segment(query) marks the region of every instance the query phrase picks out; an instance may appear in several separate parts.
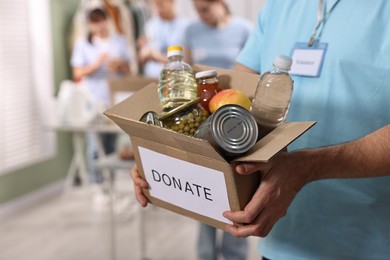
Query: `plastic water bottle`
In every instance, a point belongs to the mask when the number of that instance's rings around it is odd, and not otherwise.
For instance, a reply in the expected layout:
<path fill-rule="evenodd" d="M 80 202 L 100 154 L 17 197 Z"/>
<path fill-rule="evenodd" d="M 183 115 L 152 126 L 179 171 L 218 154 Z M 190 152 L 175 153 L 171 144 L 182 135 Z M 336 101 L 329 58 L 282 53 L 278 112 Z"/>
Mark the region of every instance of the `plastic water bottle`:
<path fill-rule="evenodd" d="M 274 61 L 272 70 L 263 74 L 260 79 L 252 103 L 251 112 L 258 124 L 260 133 L 259 138 L 263 137 L 273 129 L 280 125 L 285 119 L 287 115 L 293 90 L 293 81 L 288 72 L 291 68 L 292 62 L 292 58 L 282 55 L 277 55 Z"/>
<path fill-rule="evenodd" d="M 165 112 L 198 98 L 197 84 L 191 66 L 183 61 L 183 52 L 181 46 L 170 46 L 167 51 L 168 63 L 165 64 L 161 72 L 158 87 L 158 95 L 164 111 Z"/>

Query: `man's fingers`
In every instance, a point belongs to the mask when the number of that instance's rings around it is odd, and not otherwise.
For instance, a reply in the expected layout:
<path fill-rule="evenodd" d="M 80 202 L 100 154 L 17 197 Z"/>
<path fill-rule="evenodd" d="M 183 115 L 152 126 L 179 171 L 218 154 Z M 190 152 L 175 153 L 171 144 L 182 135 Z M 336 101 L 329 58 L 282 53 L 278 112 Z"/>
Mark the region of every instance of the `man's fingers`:
<path fill-rule="evenodd" d="M 140 176 L 137 165 L 135 165 L 131 170 L 131 176 L 135 185 L 145 189 L 148 188 L 149 188 L 148 183 Z"/>
<path fill-rule="evenodd" d="M 247 224 L 251 223 L 258 215 L 261 211 L 262 210 L 257 207 L 258 206 L 256 203 L 251 201 L 247 205 L 243 211 L 234 211 L 236 212 L 228 211 L 223 212 L 223 216 L 231 221 L 236 223 Z M 251 203 L 251 202 L 252 202 L 252 206 Z"/>
<path fill-rule="evenodd" d="M 237 237 L 258 236 L 263 237 L 267 236 L 272 229 L 275 222 L 275 221 L 270 219 L 265 215 L 267 214 L 260 214 L 253 222 L 253 223 L 245 225 L 245 224 L 241 226 L 227 225 L 225 228 L 227 232 L 231 233 L 233 236 Z"/>
<path fill-rule="evenodd" d="M 148 184 L 144 179 L 140 178 L 137 178 L 133 179 L 135 185 L 140 187 L 144 189 L 145 189 L 149 188 Z"/>
<path fill-rule="evenodd" d="M 255 172 L 263 170 L 266 164 L 264 163 L 241 163 L 243 164 L 238 164 L 236 167 L 236 171 L 237 173 L 245 175 L 255 173 Z"/>
<path fill-rule="evenodd" d="M 135 195 L 137 200 L 142 207 L 146 207 L 148 203 L 148 200 L 143 193 L 142 189 L 141 188 L 136 186 L 135 189 Z"/>
<path fill-rule="evenodd" d="M 227 225 L 225 228 L 225 231 L 229 232 L 231 234 L 236 237 L 247 237 L 253 235 L 254 226 L 252 225 L 241 226 L 239 227 L 231 225 Z"/>
<path fill-rule="evenodd" d="M 131 170 L 131 176 L 133 180 L 134 184 L 134 190 L 137 201 L 139 202 L 142 207 L 146 207 L 149 201 L 148 200 L 144 194 L 142 189 L 146 189 L 150 187 L 149 186 L 147 182 L 140 176 L 137 165 L 135 165 Z"/>
<path fill-rule="evenodd" d="M 248 217 L 246 212 L 244 211 L 238 211 L 234 212 L 230 211 L 227 211 L 223 213 L 223 216 L 233 222 L 238 223 L 250 223 L 250 221 L 248 221 L 249 217 Z"/>
<path fill-rule="evenodd" d="M 233 222 L 238 223 L 251 223 L 266 207 L 266 203 L 263 189 L 259 188 L 258 188 L 247 205 L 245 207 L 243 211 L 238 211 L 234 212 L 228 211 L 224 212 L 224 216 Z"/>

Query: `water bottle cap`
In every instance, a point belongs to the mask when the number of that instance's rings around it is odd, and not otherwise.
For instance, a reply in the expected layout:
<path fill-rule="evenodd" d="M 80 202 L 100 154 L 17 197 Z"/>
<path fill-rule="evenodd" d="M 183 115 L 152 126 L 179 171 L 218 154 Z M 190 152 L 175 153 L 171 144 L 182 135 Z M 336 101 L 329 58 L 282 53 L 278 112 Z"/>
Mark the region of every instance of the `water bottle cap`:
<path fill-rule="evenodd" d="M 170 46 L 169 48 L 168 46 L 167 53 L 167 57 L 172 57 L 170 56 L 178 55 L 183 56 L 183 50 L 181 46 Z"/>
<path fill-rule="evenodd" d="M 208 77 L 213 76 L 213 77 L 217 76 L 217 71 L 215 70 L 208 70 L 204 71 L 201 71 L 195 74 L 195 78 L 198 79 L 204 77 Z"/>
<path fill-rule="evenodd" d="M 279 55 L 275 57 L 273 65 L 278 68 L 284 70 L 289 71 L 291 68 L 292 63 L 292 59 L 290 57 L 283 55 Z"/>

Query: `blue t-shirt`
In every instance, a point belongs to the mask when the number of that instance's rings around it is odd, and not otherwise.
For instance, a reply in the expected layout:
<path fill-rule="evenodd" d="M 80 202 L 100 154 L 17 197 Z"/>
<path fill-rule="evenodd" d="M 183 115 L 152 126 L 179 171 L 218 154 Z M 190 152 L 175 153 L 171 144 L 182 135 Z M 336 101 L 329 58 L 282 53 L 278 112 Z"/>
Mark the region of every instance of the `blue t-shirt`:
<path fill-rule="evenodd" d="M 154 50 L 159 50 L 162 54 L 166 54 L 169 46 L 177 45 L 182 46 L 184 43 L 184 37 L 185 31 L 189 23 L 188 19 L 180 18 L 176 18 L 172 20 L 164 20 L 158 17 L 154 17 L 146 23 L 145 28 L 145 32 L 148 39 L 148 47 Z M 162 69 L 165 64 L 160 62 L 154 61 L 149 61 L 144 64 L 143 73 L 146 76 L 150 77 L 159 78 Z"/>
<path fill-rule="evenodd" d="M 106 40 L 96 40 L 90 43 L 84 38 L 78 40 L 75 45 L 71 59 L 71 65 L 74 67 L 82 67 L 87 66 L 95 62 L 102 53 L 107 53 L 109 58 L 117 59 L 121 59 L 126 61 L 130 61 L 129 46 L 125 38 L 120 35 L 114 35 Z M 85 82 L 94 97 L 101 102 L 107 107 L 110 105 L 110 92 L 107 80 L 108 79 L 118 78 L 122 74 L 109 72 L 107 64 L 104 64 L 92 74 L 84 77 Z"/>
<path fill-rule="evenodd" d="M 231 21 L 225 26 L 221 28 L 217 28 L 211 27 L 201 21 L 195 22 L 188 27 L 185 36 L 186 44 L 185 42 L 185 47 L 190 49 L 193 63 L 229 69 L 235 65 L 235 60 L 249 36 L 253 26 L 247 21 L 237 17 L 233 17 Z"/>
<path fill-rule="evenodd" d="M 384 0 L 367 1 L 357 0 L 341 0 L 328 18 L 322 33 L 321 42 L 327 42 L 328 46 L 321 74 L 318 78 L 294 76 L 294 91 L 287 121 L 318 121 L 314 127 L 289 146 L 289 150 L 321 147 L 354 140 L 390 123 L 390 24 L 388 19 L 390 12 L 390 1 Z M 276 224 L 270 234 L 260 242 L 260 251 L 266 258 L 275 259 L 390 259 L 390 177 L 355 179 L 335 179 L 316 181 L 305 186 L 297 195 L 288 209 L 287 215 Z M 255 30 L 238 58 L 238 62 L 258 72 L 265 72 L 271 68 L 274 57 L 278 54 L 291 54 L 293 45 L 297 42 L 307 42 L 317 22 L 317 11 L 318 1 L 308 0 L 275 0 L 267 2 L 260 13 Z M 325 1 L 329 10 L 335 0 Z"/>

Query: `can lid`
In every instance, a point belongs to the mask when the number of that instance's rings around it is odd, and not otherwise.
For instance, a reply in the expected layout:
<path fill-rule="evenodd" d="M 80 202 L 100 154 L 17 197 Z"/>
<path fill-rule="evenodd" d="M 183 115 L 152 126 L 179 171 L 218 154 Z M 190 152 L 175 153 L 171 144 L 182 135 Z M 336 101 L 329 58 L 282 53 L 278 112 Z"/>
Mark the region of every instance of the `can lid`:
<path fill-rule="evenodd" d="M 211 134 L 216 143 L 225 151 L 231 155 L 239 155 L 246 152 L 256 144 L 258 133 L 258 126 L 255 119 L 248 110 L 238 105 L 232 104 L 221 106 L 213 115 L 211 122 Z"/>
<path fill-rule="evenodd" d="M 183 56 L 183 50 L 181 46 L 175 46 L 177 45 L 168 47 L 167 52 L 167 57 L 172 57 L 170 56 L 178 55 Z"/>
<path fill-rule="evenodd" d="M 205 70 L 207 71 L 202 71 L 198 72 L 195 74 L 195 78 L 198 79 L 204 77 L 218 76 L 216 75 L 218 74 L 216 70 Z"/>

